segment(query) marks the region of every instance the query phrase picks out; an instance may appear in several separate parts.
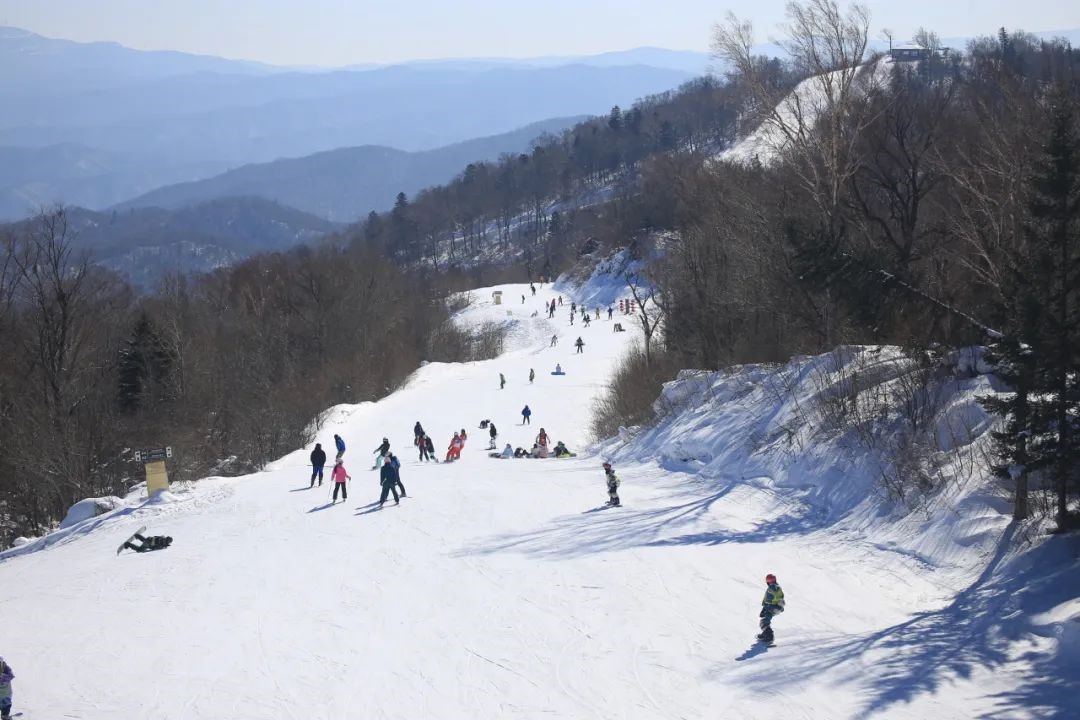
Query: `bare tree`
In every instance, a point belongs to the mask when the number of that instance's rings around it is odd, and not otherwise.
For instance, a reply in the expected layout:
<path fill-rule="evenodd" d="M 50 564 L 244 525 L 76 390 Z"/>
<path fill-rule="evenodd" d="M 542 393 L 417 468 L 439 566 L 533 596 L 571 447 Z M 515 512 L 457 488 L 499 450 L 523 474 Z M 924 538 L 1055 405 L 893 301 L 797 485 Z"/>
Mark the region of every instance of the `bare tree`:
<path fill-rule="evenodd" d="M 651 346 L 653 337 L 665 315 L 664 307 L 659 300 L 660 295 L 655 284 L 644 279 L 637 272 L 627 271 L 623 274 L 627 285 L 640 311 L 639 318 L 643 330 L 644 344 L 644 353 L 646 366 L 651 366 L 652 362 Z"/>

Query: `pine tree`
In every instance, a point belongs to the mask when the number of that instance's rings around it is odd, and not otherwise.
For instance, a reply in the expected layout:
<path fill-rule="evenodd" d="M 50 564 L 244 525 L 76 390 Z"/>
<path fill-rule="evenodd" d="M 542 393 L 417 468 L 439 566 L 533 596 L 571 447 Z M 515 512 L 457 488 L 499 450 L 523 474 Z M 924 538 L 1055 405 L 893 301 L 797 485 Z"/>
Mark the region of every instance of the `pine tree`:
<path fill-rule="evenodd" d="M 121 409 L 127 412 L 134 412 L 145 406 L 148 400 L 158 399 L 168 394 L 164 389 L 171 364 L 171 359 L 148 316 L 143 312 L 137 321 L 131 335 L 120 352 L 118 372 L 118 391 L 117 400 Z"/>
<path fill-rule="evenodd" d="M 1040 465 L 1044 465 L 1053 479 L 1057 500 L 1056 507 L 1059 526 L 1066 527 L 1069 519 L 1068 504 L 1070 488 L 1080 467 L 1080 435 L 1076 426 L 1080 402 L 1080 266 L 1080 139 L 1078 135 L 1076 106 L 1067 88 L 1061 87 L 1052 93 L 1050 100 L 1050 133 L 1033 180 L 1026 233 L 1044 304 L 1038 320 L 1043 336 L 1034 379 L 1037 400 L 1032 405 L 1034 430 L 1045 438 L 1040 444 Z"/>

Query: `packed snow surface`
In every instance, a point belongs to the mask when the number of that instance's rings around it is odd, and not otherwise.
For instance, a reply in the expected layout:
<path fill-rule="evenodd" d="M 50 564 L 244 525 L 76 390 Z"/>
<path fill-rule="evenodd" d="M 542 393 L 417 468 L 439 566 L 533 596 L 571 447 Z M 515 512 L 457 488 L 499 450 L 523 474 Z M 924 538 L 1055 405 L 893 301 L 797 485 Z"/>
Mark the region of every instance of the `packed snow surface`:
<path fill-rule="evenodd" d="M 0 555 L 1 652 L 16 670 L 15 709 L 30 718 L 134 719 L 256 718 L 896 718 L 1035 717 L 1055 713 L 1076 689 L 1077 622 L 1075 546 L 1060 537 L 1019 552 L 1006 505 L 976 479 L 955 482 L 945 510 L 900 515 L 880 496 L 871 461 L 846 447 L 841 436 L 819 437 L 805 411 L 850 358 L 803 358 L 783 368 L 750 367 L 714 374 L 687 374 L 665 388 L 658 425 L 591 448 L 586 446 L 590 403 L 606 386 L 613 366 L 639 334 L 633 318 L 615 315 L 631 331 L 614 334 L 606 313 L 590 327 L 569 326 L 570 298 L 619 294 L 613 282 L 594 278 L 592 288 L 505 286 L 476 291 L 460 323 L 506 322 L 508 350 L 495 360 L 465 364 L 427 364 L 401 389 L 380 402 L 330 408 L 316 437 L 332 457 L 334 432 L 346 439 L 349 501 L 330 504 L 330 479 L 310 490 L 309 445 L 246 477 L 207 479 L 145 503 L 132 495 L 119 507 Z M 499 445 L 529 446 L 541 427 L 579 453 L 575 459 L 490 460 L 484 418 L 497 423 Z M 408 498 L 379 510 L 372 452 L 385 435 L 399 455 Z M 949 390 L 947 413 L 969 432 L 955 444 L 969 448 L 986 428 L 969 399 L 987 382 L 976 375 Z M 778 574 L 789 608 L 774 621 L 778 645 L 767 649 L 754 641 L 766 572 Z M 460 462 L 419 464 L 411 443 L 416 420 L 431 433 L 442 456 L 454 429 L 470 433 Z M 166 551 L 116 555 L 117 546 L 140 526 L 175 539 Z M 615 460 L 624 507 L 607 509 L 601 459 Z M 565 303 L 550 321 L 541 306 L 561 290 Z M 957 456 L 942 458 L 943 472 L 957 473 Z M 896 374 L 885 369 L 872 382 L 888 385 Z M 525 403 L 533 410 L 531 425 L 520 425 Z M 883 349 L 885 368 L 902 362 Z"/>

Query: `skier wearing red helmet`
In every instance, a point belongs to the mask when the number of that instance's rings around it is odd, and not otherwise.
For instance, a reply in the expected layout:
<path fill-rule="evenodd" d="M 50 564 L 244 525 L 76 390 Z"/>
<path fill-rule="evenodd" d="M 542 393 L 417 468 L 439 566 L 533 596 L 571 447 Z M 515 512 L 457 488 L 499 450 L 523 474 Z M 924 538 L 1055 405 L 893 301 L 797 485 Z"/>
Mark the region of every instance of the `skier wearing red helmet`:
<path fill-rule="evenodd" d="M 774 642 L 774 635 L 771 626 L 772 617 L 784 611 L 785 607 L 784 593 L 778 583 L 775 574 L 769 573 L 766 577 L 767 588 L 762 603 L 762 608 L 759 615 L 760 619 L 759 625 L 762 631 L 756 638 L 761 641 L 770 644 Z"/>

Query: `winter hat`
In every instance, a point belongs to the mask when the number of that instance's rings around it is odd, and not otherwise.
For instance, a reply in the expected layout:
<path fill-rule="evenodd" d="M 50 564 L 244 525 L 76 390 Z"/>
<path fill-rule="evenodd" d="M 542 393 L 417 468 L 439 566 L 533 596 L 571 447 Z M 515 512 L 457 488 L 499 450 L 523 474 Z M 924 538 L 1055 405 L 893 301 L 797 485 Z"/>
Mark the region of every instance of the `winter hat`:
<path fill-rule="evenodd" d="M 337 458 L 335 461 L 335 465 L 342 465 L 343 463 L 343 459 L 341 458 Z"/>
<path fill-rule="evenodd" d="M 767 584 L 773 584 L 777 582 L 777 579 L 775 575 L 771 573 L 767 574 L 765 579 Z"/>

